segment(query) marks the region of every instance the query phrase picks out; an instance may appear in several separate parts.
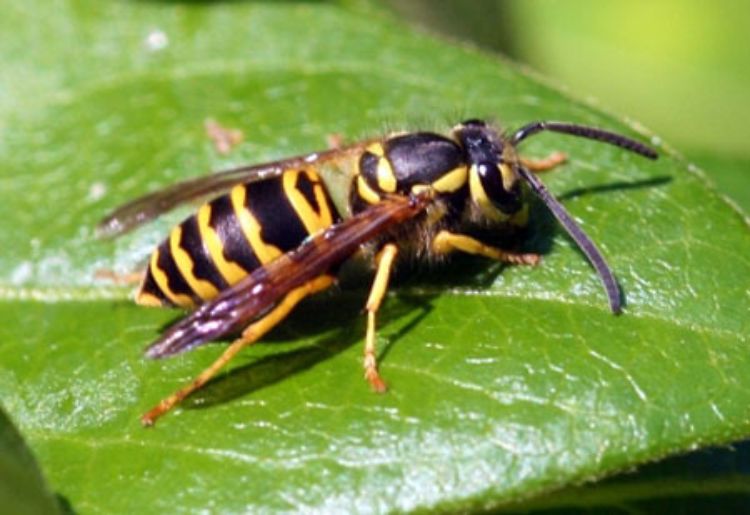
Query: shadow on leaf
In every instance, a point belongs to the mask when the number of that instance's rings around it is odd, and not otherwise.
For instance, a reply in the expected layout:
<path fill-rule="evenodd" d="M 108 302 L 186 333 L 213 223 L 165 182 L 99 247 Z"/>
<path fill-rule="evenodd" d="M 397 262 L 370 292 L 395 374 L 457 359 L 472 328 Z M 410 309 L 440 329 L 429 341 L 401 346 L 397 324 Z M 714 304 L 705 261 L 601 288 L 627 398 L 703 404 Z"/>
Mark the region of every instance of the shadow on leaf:
<path fill-rule="evenodd" d="M 590 194 L 595 194 L 606 193 L 616 191 L 623 191 L 641 189 L 661 186 L 667 184 L 673 180 L 670 176 L 662 176 L 640 181 L 628 182 L 617 182 L 601 185 L 574 189 L 557 197 L 561 202 Z"/>
<path fill-rule="evenodd" d="M 357 343 L 364 345 L 365 322 L 358 307 L 363 301 L 351 302 L 351 293 L 314 299 L 304 305 L 258 344 L 274 344 L 285 343 L 291 338 L 298 338 L 323 333 L 330 333 L 320 337 L 313 345 L 264 357 L 258 360 L 236 368 L 216 378 L 184 402 L 185 407 L 192 409 L 203 409 L 226 403 L 291 377 L 337 355 Z M 419 298 L 421 311 L 393 334 L 388 334 L 388 322 L 409 315 L 416 307 L 416 301 L 390 302 L 381 310 L 379 318 L 379 330 L 381 347 L 379 357 L 381 362 L 385 359 L 389 349 L 422 320 L 430 310 L 429 299 Z M 362 389 L 368 388 L 363 378 Z M 354 363 L 355 373 L 361 373 Z"/>

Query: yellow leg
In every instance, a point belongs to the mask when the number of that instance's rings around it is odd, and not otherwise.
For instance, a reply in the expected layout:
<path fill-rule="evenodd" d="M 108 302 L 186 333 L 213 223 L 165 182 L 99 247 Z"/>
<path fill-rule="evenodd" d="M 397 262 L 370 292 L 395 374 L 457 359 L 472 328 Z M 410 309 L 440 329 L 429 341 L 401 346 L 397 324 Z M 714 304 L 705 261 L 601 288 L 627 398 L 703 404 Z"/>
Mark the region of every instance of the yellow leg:
<path fill-rule="evenodd" d="M 167 412 L 193 392 L 200 388 L 206 383 L 243 348 L 255 342 L 287 316 L 297 303 L 307 296 L 327 288 L 333 284 L 333 277 L 324 275 L 316 278 L 289 292 L 280 303 L 262 318 L 253 323 L 246 328 L 238 339 L 233 342 L 216 361 L 207 368 L 190 383 L 165 399 L 141 417 L 141 421 L 144 426 L 152 426 L 156 420 Z"/>
<path fill-rule="evenodd" d="M 538 159 L 531 159 L 521 158 L 520 160 L 522 165 L 529 170 L 536 173 L 542 172 L 550 170 L 563 163 L 567 160 L 567 155 L 561 152 L 555 152 L 544 158 Z"/>
<path fill-rule="evenodd" d="M 95 278 L 97 279 L 110 281 L 117 285 L 132 285 L 140 283 L 145 275 L 145 271 L 133 272 L 121 274 L 109 269 L 97 269 L 94 274 Z"/>
<path fill-rule="evenodd" d="M 452 233 L 445 230 L 441 230 L 432 241 L 433 250 L 439 254 L 446 254 L 455 251 L 484 256 L 493 259 L 506 263 L 516 264 L 537 265 L 541 257 L 538 254 L 530 253 L 518 253 L 507 251 L 487 245 L 467 235 Z"/>
<path fill-rule="evenodd" d="M 387 387 L 377 370 L 376 346 L 376 314 L 387 291 L 391 269 L 398 252 L 398 247 L 392 243 L 387 243 L 376 257 L 377 263 L 377 270 L 366 306 L 368 318 L 364 354 L 364 361 L 365 377 L 375 392 L 381 393 L 386 391 Z"/>

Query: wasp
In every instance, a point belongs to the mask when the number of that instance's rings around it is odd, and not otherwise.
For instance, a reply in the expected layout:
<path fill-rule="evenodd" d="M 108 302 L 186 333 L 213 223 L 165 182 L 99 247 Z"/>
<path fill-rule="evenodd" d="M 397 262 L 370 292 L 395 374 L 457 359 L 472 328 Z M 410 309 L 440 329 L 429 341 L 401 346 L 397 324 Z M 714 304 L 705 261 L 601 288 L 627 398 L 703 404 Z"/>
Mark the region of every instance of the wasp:
<path fill-rule="evenodd" d="M 543 130 L 597 140 L 655 160 L 657 152 L 640 142 L 602 129 L 554 121 L 536 121 L 506 135 L 482 120 L 472 119 L 459 124 L 447 136 L 430 132 L 397 133 L 336 148 L 258 165 L 244 166 L 181 182 L 117 208 L 99 224 L 100 233 L 118 236 L 192 199 L 212 198 L 171 231 L 168 237 L 153 251 L 136 297 L 136 303 L 149 306 L 176 306 L 194 310 L 172 326 L 145 350 L 148 357 L 163 358 L 230 335 L 239 335 L 216 361 L 193 380 L 142 416 L 141 422 L 147 426 L 206 383 L 243 348 L 255 342 L 285 318 L 301 299 L 332 286 L 340 265 L 363 247 L 368 249 L 376 270 L 366 306 L 367 320 L 364 349 L 364 376 L 376 392 L 387 388 L 378 371 L 376 356 L 376 315 L 386 293 L 392 268 L 398 258 L 435 259 L 458 251 L 513 264 L 537 265 L 540 256 L 498 248 L 470 235 L 471 227 L 523 228 L 528 222 L 529 195 L 537 195 L 589 260 L 603 284 L 612 313 L 621 313 L 621 295 L 618 283 L 600 251 L 536 175 L 564 161 L 562 153 L 540 161 L 524 159 L 517 152 L 518 144 Z"/>

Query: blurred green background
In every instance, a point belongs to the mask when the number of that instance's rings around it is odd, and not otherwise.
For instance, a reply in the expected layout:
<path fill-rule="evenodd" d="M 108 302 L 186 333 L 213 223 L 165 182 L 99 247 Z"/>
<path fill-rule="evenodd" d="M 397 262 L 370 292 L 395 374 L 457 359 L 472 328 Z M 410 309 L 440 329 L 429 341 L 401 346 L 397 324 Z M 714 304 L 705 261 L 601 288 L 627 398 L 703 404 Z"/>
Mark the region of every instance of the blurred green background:
<path fill-rule="evenodd" d="M 695 0 L 563 0 L 475 0 L 468 2 L 453 0 L 412 0 L 407 2 L 390 0 L 391 8 L 428 29 L 502 53 L 521 63 L 526 64 L 575 96 L 597 103 L 601 107 L 641 122 L 673 146 L 689 160 L 705 170 L 723 193 L 729 195 L 748 212 L 750 208 L 750 150 L 748 124 L 750 120 L 750 38 L 750 3 L 746 0 L 722 0 L 715 2 Z"/>

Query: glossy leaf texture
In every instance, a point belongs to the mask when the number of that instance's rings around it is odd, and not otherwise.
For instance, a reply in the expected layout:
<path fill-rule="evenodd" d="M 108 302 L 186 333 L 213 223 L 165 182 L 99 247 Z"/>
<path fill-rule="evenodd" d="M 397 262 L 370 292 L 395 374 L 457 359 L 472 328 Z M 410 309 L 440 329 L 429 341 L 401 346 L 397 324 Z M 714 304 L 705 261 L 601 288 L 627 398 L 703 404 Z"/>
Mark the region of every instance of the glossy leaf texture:
<path fill-rule="evenodd" d="M 386 395 L 372 395 L 361 376 L 362 305 L 366 296 L 365 280 L 307 303 L 261 344 L 244 352 L 227 373 L 149 431 L 139 427 L 138 416 L 210 363 L 222 349 L 214 345 L 167 361 L 146 361 L 141 351 L 179 312 L 138 308 L 128 301 L 129 290 L 95 278 L 100 269 L 136 270 L 180 213 L 114 241 L 96 241 L 92 227 L 108 210 L 140 194 L 210 170 L 322 149 L 332 135 L 351 140 L 393 129 L 446 129 L 464 117 L 490 117 L 510 129 L 535 119 L 559 119 L 603 127 L 648 140 L 634 125 L 581 103 L 497 57 L 418 33 L 366 4 L 325 2 L 87 2 L 60 0 L 46 7 L 44 17 L 21 0 L 13 0 L 0 21 L 2 65 L 0 106 L 0 390 L 4 404 L 33 449 L 54 490 L 76 511 L 101 513 L 272 510 L 355 511 L 490 509 L 626 469 L 681 451 L 734 441 L 750 434 L 750 355 L 748 351 L 750 252 L 747 219 L 707 186 L 702 175 L 653 137 L 662 157 L 655 163 L 591 141 L 543 134 L 523 144 L 526 155 L 543 156 L 556 149 L 570 153 L 570 163 L 543 177 L 609 259 L 626 294 L 626 313 L 613 318 L 593 270 L 539 205 L 524 247 L 544 253 L 539 268 L 509 268 L 465 257 L 442 267 L 404 268 L 380 316 L 381 371 L 392 387 Z M 209 118 L 244 132 L 244 141 L 227 156 L 218 155 L 203 128 Z"/>

